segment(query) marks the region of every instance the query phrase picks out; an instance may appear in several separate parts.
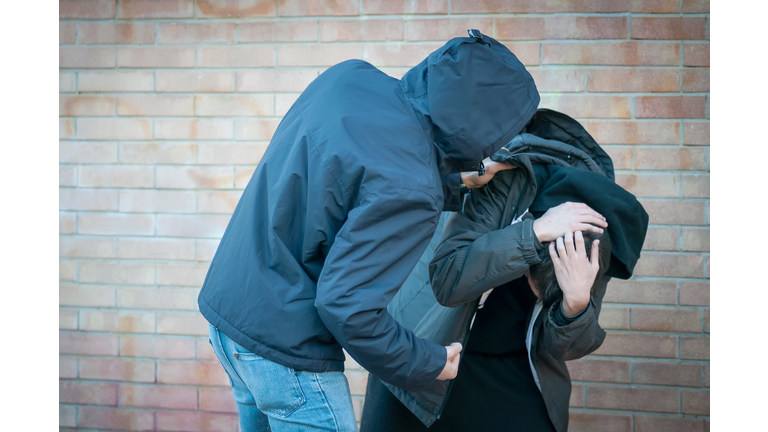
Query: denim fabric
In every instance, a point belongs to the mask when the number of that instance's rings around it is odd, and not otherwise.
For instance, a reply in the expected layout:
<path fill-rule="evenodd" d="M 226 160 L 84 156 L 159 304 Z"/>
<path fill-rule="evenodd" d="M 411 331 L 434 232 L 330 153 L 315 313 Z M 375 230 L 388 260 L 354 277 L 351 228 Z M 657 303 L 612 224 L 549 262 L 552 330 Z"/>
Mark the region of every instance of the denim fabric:
<path fill-rule="evenodd" d="M 236 403 L 242 432 L 287 432 L 310 431 L 356 432 L 357 428 L 347 379 L 342 372 L 329 372 L 321 373 L 297 371 L 273 362 L 248 351 L 209 324 L 209 340 L 218 359 L 226 371 L 233 389 L 234 399 Z"/>

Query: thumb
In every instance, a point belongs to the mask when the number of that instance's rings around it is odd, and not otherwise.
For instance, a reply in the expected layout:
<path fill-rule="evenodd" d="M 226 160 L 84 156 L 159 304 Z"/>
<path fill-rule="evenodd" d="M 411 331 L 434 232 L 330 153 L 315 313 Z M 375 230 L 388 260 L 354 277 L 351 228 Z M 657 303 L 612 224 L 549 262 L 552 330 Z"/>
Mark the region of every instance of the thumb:
<path fill-rule="evenodd" d="M 447 358 L 450 359 L 458 355 L 462 350 L 462 346 L 459 342 L 455 342 L 448 346 L 446 347 L 447 353 Z"/>

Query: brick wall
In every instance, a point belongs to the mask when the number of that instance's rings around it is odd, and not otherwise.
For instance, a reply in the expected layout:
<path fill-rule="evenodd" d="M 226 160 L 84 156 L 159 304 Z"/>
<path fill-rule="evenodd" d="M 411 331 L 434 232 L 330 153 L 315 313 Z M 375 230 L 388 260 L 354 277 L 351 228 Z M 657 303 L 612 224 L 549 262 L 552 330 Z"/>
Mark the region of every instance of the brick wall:
<path fill-rule="evenodd" d="M 709 428 L 709 6 L 708 0 L 432 0 L 426 1 L 324 0 L 60 0 L 60 424 L 62 428 L 145 430 L 236 431 L 237 423 L 228 381 L 207 343 L 205 321 L 196 311 L 196 297 L 227 221 L 281 118 L 301 91 L 325 68 L 348 58 L 363 58 L 397 78 L 450 38 L 475 27 L 505 43 L 529 68 L 543 97 L 541 104 L 578 118 L 614 160 L 618 183 L 640 198 L 652 220 L 644 250 L 633 280 L 611 282 L 600 322 L 609 334 L 596 354 L 569 364 L 574 383 L 570 431 L 702 431 Z M 347 374 L 359 416 L 368 374 L 350 360 Z"/>

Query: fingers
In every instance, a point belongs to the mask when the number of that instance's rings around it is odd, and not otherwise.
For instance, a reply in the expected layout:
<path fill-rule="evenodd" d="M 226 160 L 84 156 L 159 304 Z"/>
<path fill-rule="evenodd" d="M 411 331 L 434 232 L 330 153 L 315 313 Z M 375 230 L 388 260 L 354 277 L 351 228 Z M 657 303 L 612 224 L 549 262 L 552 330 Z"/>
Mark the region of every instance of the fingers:
<path fill-rule="evenodd" d="M 574 238 L 573 233 L 569 232 L 566 232 L 564 236 L 564 240 L 566 253 L 570 258 L 574 258 L 578 255 L 576 255 L 576 251 L 574 245 Z"/>
<path fill-rule="evenodd" d="M 586 256 L 586 252 L 583 235 L 581 231 L 576 231 L 574 235 L 575 257 Z"/>
<path fill-rule="evenodd" d="M 456 357 L 458 358 L 459 353 L 461 352 L 463 347 L 460 343 L 456 342 L 455 342 L 448 346 L 446 348 L 448 361 Z"/>
<path fill-rule="evenodd" d="M 600 234 L 601 234 L 605 231 L 603 229 L 591 224 L 585 223 L 584 223 L 577 226 L 576 231 L 589 231 L 594 232 Z"/>
<path fill-rule="evenodd" d="M 555 241 L 558 255 L 561 259 L 567 257 L 566 249 L 565 245 L 564 240 L 562 237 L 558 237 Z"/>
<path fill-rule="evenodd" d="M 599 270 L 599 240 L 595 240 L 592 244 L 590 255 L 590 262 L 592 269 L 596 275 Z"/>

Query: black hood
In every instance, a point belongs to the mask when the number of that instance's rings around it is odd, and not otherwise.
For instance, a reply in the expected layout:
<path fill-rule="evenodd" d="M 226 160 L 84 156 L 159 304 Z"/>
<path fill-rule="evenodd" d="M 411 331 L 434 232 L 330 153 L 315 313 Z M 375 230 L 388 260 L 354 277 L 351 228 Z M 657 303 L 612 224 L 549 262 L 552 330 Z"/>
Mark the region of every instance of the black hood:
<path fill-rule="evenodd" d="M 454 38 L 404 75 L 401 81 L 403 89 L 419 120 L 438 151 L 441 174 L 477 169 L 477 162 L 493 154 L 522 130 L 536 111 L 540 98 L 532 77 L 512 52 L 494 39 L 474 31 L 479 37 Z"/>

